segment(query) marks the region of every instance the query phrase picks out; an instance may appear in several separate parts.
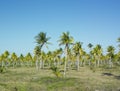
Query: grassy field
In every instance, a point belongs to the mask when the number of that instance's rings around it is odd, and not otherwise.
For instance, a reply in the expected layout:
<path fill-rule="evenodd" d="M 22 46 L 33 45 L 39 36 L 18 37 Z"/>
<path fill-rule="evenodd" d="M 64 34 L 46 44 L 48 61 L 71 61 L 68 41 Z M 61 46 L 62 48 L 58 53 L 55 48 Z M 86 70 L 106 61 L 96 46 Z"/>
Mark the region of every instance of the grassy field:
<path fill-rule="evenodd" d="M 96 70 L 90 70 L 90 68 L 88 67 L 80 67 L 80 71 L 78 72 L 75 70 L 71 70 L 67 71 L 66 76 L 66 78 L 58 78 L 53 74 L 51 70 L 46 69 L 37 71 L 34 67 L 21 67 L 19 68 L 11 68 L 7 69 L 7 71 L 3 73 L 0 73 L 0 91 L 120 91 L 120 67 L 115 67 L 111 69 L 105 68 L 96 68 Z"/>

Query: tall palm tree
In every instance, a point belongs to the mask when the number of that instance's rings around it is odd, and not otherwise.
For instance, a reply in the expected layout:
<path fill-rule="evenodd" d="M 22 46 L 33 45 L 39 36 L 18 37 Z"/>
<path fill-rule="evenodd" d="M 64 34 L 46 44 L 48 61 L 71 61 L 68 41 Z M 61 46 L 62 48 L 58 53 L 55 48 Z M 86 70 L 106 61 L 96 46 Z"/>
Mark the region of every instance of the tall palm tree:
<path fill-rule="evenodd" d="M 50 37 L 47 37 L 46 33 L 42 32 L 40 32 L 36 37 L 35 35 L 35 39 L 37 44 L 40 48 L 40 52 L 42 48 L 45 44 L 47 48 L 47 44 L 51 44 L 48 42 L 50 39 Z"/>
<path fill-rule="evenodd" d="M 36 36 L 35 37 L 36 42 L 39 47 L 39 50 L 41 54 L 41 50 L 44 45 L 47 47 L 47 44 L 51 44 L 48 42 L 50 39 L 50 37 L 47 37 L 46 33 L 42 32 L 41 32 Z M 40 63 L 40 69 L 42 67 Z M 40 62 L 41 64 L 41 59 Z"/>
<path fill-rule="evenodd" d="M 113 60 L 115 48 L 112 46 L 108 46 L 107 50 L 108 54 L 107 54 L 109 58 L 109 67 L 112 67 L 113 63 L 112 62 L 112 58 Z"/>
<path fill-rule="evenodd" d="M 64 77 L 66 73 L 66 67 L 67 63 L 66 65 L 67 62 L 65 62 L 68 61 L 68 50 L 71 44 L 73 44 L 74 39 L 73 39 L 72 35 L 71 37 L 69 32 L 63 32 L 61 36 L 60 35 L 60 40 L 58 40 L 60 46 L 63 45 L 65 45 L 64 51 L 65 55 L 65 59 L 67 60 L 65 60 L 64 65 Z"/>
<path fill-rule="evenodd" d="M 80 42 L 76 42 L 74 46 L 73 45 L 73 50 L 77 58 L 77 69 L 79 72 L 79 62 L 80 56 L 80 52 L 82 45 L 82 43 Z"/>

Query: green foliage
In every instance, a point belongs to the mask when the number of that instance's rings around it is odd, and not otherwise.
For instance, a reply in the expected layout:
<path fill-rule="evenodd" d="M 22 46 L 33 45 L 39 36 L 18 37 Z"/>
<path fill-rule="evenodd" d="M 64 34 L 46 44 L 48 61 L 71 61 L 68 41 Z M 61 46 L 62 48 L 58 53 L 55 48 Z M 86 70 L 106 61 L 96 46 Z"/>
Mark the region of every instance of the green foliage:
<path fill-rule="evenodd" d="M 56 77 L 58 78 L 62 76 L 62 75 L 59 69 L 57 68 L 59 67 L 52 66 L 51 69 Z"/>
<path fill-rule="evenodd" d="M 6 72 L 6 67 L 4 66 L 0 66 L 0 73 L 2 73 Z"/>

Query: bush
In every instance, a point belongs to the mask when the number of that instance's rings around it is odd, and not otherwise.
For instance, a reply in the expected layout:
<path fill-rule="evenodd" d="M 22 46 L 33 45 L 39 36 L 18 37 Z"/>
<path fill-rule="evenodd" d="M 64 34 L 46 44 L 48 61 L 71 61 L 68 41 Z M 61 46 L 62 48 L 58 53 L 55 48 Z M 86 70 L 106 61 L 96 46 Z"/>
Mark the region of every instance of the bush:
<path fill-rule="evenodd" d="M 5 66 L 0 66 L 0 73 L 2 73 L 6 71 L 6 70 Z"/>

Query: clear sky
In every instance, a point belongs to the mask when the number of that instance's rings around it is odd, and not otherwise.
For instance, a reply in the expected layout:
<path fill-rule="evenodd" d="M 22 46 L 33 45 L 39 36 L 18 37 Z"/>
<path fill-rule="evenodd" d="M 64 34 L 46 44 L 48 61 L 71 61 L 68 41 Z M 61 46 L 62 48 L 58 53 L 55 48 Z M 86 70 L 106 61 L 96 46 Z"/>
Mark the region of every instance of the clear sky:
<path fill-rule="evenodd" d="M 112 45 L 116 47 L 117 45 L 116 41 L 119 36 L 120 38 L 120 0 L 0 0 L 0 54 L 7 50 L 11 52 L 15 52 L 18 54 L 22 53 L 25 54 L 29 52 L 33 53 L 33 50 L 35 46 L 36 46 L 34 37 L 40 32 L 42 31 L 47 33 L 47 35 L 51 37 L 51 39 L 52 45 L 49 46 L 49 50 L 53 50 L 59 47 L 57 41 L 62 32 L 64 32 L 69 31 L 72 36 L 74 37 L 75 41 L 79 41 L 83 42 L 83 47 L 86 51 L 87 49 L 87 45 L 88 43 L 92 43 L 93 45 L 100 44 L 102 45 L 104 49 L 109 45 Z"/>

